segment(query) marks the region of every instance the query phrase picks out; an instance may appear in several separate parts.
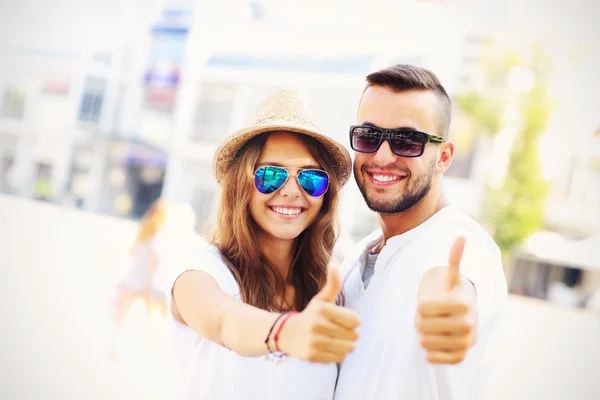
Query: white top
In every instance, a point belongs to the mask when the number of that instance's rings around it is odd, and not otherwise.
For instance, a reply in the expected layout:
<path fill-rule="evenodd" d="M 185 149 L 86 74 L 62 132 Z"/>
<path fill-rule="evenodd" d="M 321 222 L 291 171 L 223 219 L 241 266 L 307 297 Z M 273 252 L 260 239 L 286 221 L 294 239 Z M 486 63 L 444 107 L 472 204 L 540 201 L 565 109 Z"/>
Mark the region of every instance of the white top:
<path fill-rule="evenodd" d="M 134 245 L 131 251 L 132 258 L 132 262 L 122 283 L 131 289 L 141 291 L 145 289 L 146 278 L 149 273 L 149 264 L 152 250 L 157 258 L 157 265 L 155 269 L 152 284 L 153 288 L 160 290 L 164 287 L 161 286 L 162 258 L 158 249 L 159 235 L 155 234 L 151 239 Z"/>
<path fill-rule="evenodd" d="M 358 244 L 356 249 L 346 257 L 342 266 L 346 305 L 359 313 L 361 318 L 360 335 L 354 352 L 347 356 L 342 364 L 335 396 L 336 400 L 402 399 L 419 400 L 457 400 L 480 399 L 483 391 L 483 355 L 493 323 L 506 301 L 507 289 L 498 247 L 476 222 L 453 206 L 447 206 L 424 223 L 408 232 L 389 239 L 377 258 L 374 273 L 366 291 L 361 278 L 370 244 L 381 237 L 381 231 L 374 232 Z M 434 365 L 427 362 L 425 350 L 420 346 L 418 335 L 414 326 L 418 288 L 422 275 L 432 267 L 448 265 L 449 252 L 454 240 L 460 235 L 466 236 L 466 245 L 459 271 L 475 284 L 479 313 L 479 322 L 476 343 L 469 351 L 462 363 L 455 365 Z"/>
<path fill-rule="evenodd" d="M 190 328 L 175 321 L 174 338 L 179 359 L 180 375 L 177 380 L 179 384 L 184 386 L 182 398 L 192 400 L 246 399 L 269 400 L 307 400 L 332 400 L 337 374 L 337 364 L 308 363 L 289 356 L 279 364 L 263 357 L 244 357 L 202 337 Z M 238 285 L 215 247 L 206 244 L 199 252 L 199 256 L 192 269 L 206 272 L 212 276 L 224 292 L 241 301 Z M 183 272 L 182 269 L 172 281 Z"/>

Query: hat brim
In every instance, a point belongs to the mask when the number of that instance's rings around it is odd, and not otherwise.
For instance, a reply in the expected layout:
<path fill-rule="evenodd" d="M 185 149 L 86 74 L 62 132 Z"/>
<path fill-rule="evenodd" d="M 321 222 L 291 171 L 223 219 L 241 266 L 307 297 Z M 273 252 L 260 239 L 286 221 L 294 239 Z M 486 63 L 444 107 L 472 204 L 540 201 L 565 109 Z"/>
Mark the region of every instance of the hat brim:
<path fill-rule="evenodd" d="M 213 158 L 213 171 L 216 181 L 220 183 L 225 173 L 233 163 L 239 151 L 243 145 L 253 138 L 263 133 L 277 131 L 283 131 L 292 132 L 308 136 L 319 142 L 330 156 L 332 160 L 338 183 L 340 187 L 344 186 L 348 181 L 351 175 L 352 163 L 350 155 L 348 151 L 343 145 L 321 133 L 286 121 L 276 122 L 257 126 L 243 128 L 237 131 L 225 139 L 215 152 Z"/>

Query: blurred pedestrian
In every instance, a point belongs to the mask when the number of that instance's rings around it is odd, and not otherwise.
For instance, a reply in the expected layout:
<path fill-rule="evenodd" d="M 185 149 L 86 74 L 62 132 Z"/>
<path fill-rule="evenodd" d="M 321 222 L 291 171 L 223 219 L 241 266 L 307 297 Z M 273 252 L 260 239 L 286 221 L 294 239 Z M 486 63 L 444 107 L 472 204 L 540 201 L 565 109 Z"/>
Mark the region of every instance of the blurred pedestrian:
<path fill-rule="evenodd" d="M 167 315 L 167 299 L 158 279 L 161 266 L 161 256 L 158 249 L 160 233 L 165 224 L 167 216 L 167 204 L 160 199 L 154 202 L 146 212 L 141 221 L 139 230 L 134 244 L 130 249 L 131 263 L 125 277 L 118 285 L 116 289 L 116 294 L 112 302 L 112 311 L 116 326 L 113 340 L 110 350 L 110 358 L 116 358 L 118 351 L 118 343 L 122 328 L 122 324 L 132 305 L 137 300 L 143 300 L 148 318 L 156 308 L 165 319 Z"/>
<path fill-rule="evenodd" d="M 180 372 L 178 388 L 186 399 L 268 399 L 304 400 L 332 399 L 337 375 L 337 363 L 353 349 L 358 319 L 354 312 L 335 304 L 342 286 L 337 269 L 328 268 L 337 236 L 335 218 L 339 189 L 349 180 L 351 164 L 349 153 L 343 146 L 320 132 L 295 91 L 280 91 L 269 97 L 258 109 L 251 123 L 225 140 L 214 154 L 214 172 L 222 190 L 215 230 L 208 243 L 199 250 L 195 262 L 182 266 L 173 279 L 171 311 L 175 321 L 175 334 L 184 350 L 192 358 L 189 370 Z"/>

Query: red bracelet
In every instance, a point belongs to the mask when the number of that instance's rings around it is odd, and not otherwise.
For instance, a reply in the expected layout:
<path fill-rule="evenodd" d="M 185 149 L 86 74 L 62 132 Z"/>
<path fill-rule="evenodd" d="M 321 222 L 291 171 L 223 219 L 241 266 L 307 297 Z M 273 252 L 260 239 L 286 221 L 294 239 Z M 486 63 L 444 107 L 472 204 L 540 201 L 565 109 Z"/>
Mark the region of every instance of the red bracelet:
<path fill-rule="evenodd" d="M 265 340 L 265 342 L 267 349 L 270 354 L 273 353 L 270 348 L 269 343 L 270 338 L 273 331 L 279 320 L 285 316 L 287 314 L 283 313 L 278 316 L 273 323 L 270 328 L 267 336 Z"/>
<path fill-rule="evenodd" d="M 274 335 L 274 341 L 277 351 L 281 352 L 281 351 L 278 345 L 278 340 L 280 332 L 282 328 L 288 319 L 292 316 L 296 314 L 298 314 L 298 312 L 290 312 L 285 315 L 285 316 L 282 320 L 282 321 L 279 325 Z"/>

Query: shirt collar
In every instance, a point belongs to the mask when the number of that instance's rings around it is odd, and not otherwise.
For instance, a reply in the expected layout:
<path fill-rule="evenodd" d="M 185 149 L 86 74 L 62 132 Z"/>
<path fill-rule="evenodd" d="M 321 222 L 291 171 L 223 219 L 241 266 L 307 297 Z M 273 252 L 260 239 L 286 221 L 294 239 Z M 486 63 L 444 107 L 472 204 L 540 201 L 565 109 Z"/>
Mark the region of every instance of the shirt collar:
<path fill-rule="evenodd" d="M 411 241 L 412 238 L 416 235 L 434 224 L 439 220 L 454 210 L 454 206 L 449 205 L 442 208 L 421 224 L 410 230 L 401 234 L 389 238 L 380 253 L 381 258 L 387 258 L 392 256 L 398 252 L 402 248 Z M 380 240 L 383 234 L 380 228 L 369 235 L 364 241 L 366 244 L 363 249 L 360 259 L 360 277 L 364 271 L 368 252 L 377 241 Z M 387 262 L 383 264 L 387 266 Z"/>

